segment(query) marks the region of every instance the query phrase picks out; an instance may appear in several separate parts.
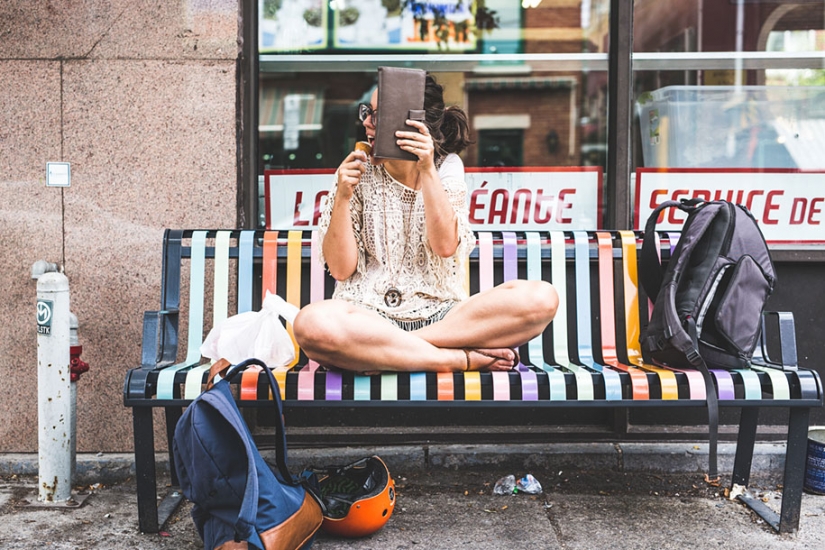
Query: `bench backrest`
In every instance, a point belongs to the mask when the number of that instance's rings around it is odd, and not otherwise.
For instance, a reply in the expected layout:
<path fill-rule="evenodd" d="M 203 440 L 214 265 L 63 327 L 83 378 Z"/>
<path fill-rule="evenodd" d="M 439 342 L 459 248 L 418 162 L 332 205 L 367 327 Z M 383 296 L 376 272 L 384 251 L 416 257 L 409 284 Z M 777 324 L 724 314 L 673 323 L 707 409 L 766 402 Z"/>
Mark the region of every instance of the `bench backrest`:
<path fill-rule="evenodd" d="M 561 295 L 559 314 L 544 336 L 534 339 L 527 347 L 529 361 L 535 365 L 546 363 L 565 365 L 572 361 L 592 362 L 595 356 L 604 361 L 640 361 L 638 338 L 640 330 L 636 253 L 639 240 L 633 232 L 553 232 L 477 232 L 478 245 L 469 259 L 467 289 L 476 292 L 515 278 L 551 280 Z M 188 364 L 200 363 L 199 348 L 209 329 L 229 315 L 258 309 L 266 291 L 277 293 L 298 307 L 331 295 L 334 283 L 317 260 L 318 246 L 315 232 L 169 230 L 165 237 L 161 311 L 181 311 L 180 334 L 187 334 L 184 355 L 173 360 Z M 594 333 L 601 349 L 594 354 Z"/>
<path fill-rule="evenodd" d="M 637 255 L 641 236 L 631 231 L 477 232 L 478 245 L 469 258 L 467 286 L 471 294 L 515 278 L 549 280 L 556 286 L 560 300 L 557 316 L 544 333 L 522 347 L 522 361 L 533 366 L 547 379 L 550 400 L 634 399 L 706 399 L 705 385 L 699 372 L 670 370 L 643 363 L 638 339 L 651 306 L 639 289 Z M 316 233 L 310 231 L 168 230 L 165 237 L 161 311 L 181 313 L 168 318 L 162 328 L 162 353 L 144 348 L 144 367 L 172 365 L 163 371 L 158 382 L 158 398 L 172 398 L 174 371 L 194 367 L 187 373 L 186 399 L 199 394 L 204 364 L 199 349 L 210 328 L 230 315 L 258 309 L 266 292 L 275 292 L 297 307 L 331 296 L 335 283 L 319 263 Z M 522 369 L 520 382 L 523 399 L 538 398 L 536 371 Z M 748 398 L 762 398 L 761 386 L 755 373 L 743 372 L 741 376 Z M 720 398 L 734 399 L 732 375 L 724 371 L 713 373 L 720 385 Z M 665 256 L 677 243 L 679 233 L 660 234 L 660 249 Z M 789 393 L 787 378 L 776 375 L 775 400 Z M 498 385 L 503 400 L 509 389 L 505 373 L 493 374 L 503 379 Z M 369 396 L 369 377 L 356 376 L 356 383 Z M 283 390 L 288 369 L 274 369 Z M 478 373 L 464 373 L 468 385 L 475 388 Z M 301 374 L 310 377 L 318 366 L 310 362 Z M 179 334 L 187 334 L 185 347 L 177 345 Z M 572 372 L 576 384 L 566 381 Z M 623 383 L 620 377 L 629 378 L 631 384 Z M 447 385 L 450 373 L 442 373 Z"/>

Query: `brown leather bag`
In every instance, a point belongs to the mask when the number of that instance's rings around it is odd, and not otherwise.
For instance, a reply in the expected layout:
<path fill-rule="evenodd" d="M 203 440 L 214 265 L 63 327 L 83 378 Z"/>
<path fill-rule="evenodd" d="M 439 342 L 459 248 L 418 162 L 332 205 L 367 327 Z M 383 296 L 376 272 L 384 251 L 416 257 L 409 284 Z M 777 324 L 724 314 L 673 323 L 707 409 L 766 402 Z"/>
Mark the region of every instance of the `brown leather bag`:
<path fill-rule="evenodd" d="M 426 72 L 422 70 L 391 67 L 378 67 L 378 106 L 376 114 L 376 135 L 372 154 L 377 158 L 405 160 L 418 160 L 417 156 L 402 150 L 397 144 L 396 131 L 414 131 L 414 128 L 406 124 L 407 119 L 424 121 L 424 103 Z"/>

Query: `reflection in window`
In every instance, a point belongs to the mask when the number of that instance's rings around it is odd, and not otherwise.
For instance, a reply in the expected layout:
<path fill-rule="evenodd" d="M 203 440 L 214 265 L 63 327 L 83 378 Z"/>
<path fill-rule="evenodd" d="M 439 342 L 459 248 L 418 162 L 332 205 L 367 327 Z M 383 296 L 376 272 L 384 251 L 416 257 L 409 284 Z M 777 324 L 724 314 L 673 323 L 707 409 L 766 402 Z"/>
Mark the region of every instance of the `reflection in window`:
<path fill-rule="evenodd" d="M 481 152 L 481 132 L 487 133 L 484 141 L 490 144 L 491 132 L 518 130 L 517 153 L 506 157 L 513 166 L 560 166 L 605 165 L 606 157 L 607 75 L 603 67 L 593 70 L 580 60 L 563 71 L 552 63 L 521 60 L 521 54 L 560 54 L 576 61 L 576 55 L 607 51 L 608 0 L 563 1 L 555 0 L 427 0 L 260 0 L 260 51 L 264 57 L 260 82 L 259 171 L 271 168 L 334 168 L 364 134 L 355 114 L 356 103 L 366 100 L 375 84 L 375 66 L 352 65 L 352 56 L 398 54 L 410 55 L 410 62 L 433 72 L 446 89 L 448 103 L 458 105 L 467 111 L 476 143 L 463 154 L 466 166 L 484 165 L 489 151 Z M 424 62 L 431 54 L 478 55 L 458 71 L 443 69 L 439 60 Z M 280 54 L 305 53 L 306 63 L 292 64 L 287 72 L 279 63 Z M 334 71 L 313 72 L 313 64 L 335 58 Z M 516 147 L 508 137 L 507 149 Z M 505 162 L 500 153 L 495 162 Z"/>
<path fill-rule="evenodd" d="M 699 168 L 785 168 L 811 170 L 825 168 L 825 72 L 822 68 L 822 56 L 810 54 L 825 51 L 825 0 L 776 3 L 734 1 L 726 2 L 679 1 L 645 2 L 637 0 L 634 27 L 634 46 L 637 52 L 657 52 L 659 57 L 636 55 L 634 82 L 637 118 L 635 122 L 637 145 L 633 160 L 637 166 Z M 669 51 L 688 55 L 667 57 Z"/>
<path fill-rule="evenodd" d="M 482 130 L 478 132 L 478 145 L 479 165 L 486 167 L 514 167 L 521 166 L 524 150 L 524 130 L 505 129 L 495 130 L 490 130 Z"/>
<path fill-rule="evenodd" d="M 432 72 L 445 87 L 446 104 L 458 105 L 467 112 L 474 142 L 462 155 L 465 166 L 557 167 L 606 166 L 607 154 L 607 62 L 609 0 L 259 0 L 259 120 L 257 173 L 272 169 L 334 169 L 365 134 L 356 114 L 357 103 L 367 101 L 376 84 L 376 68 L 382 64 L 420 67 Z"/>

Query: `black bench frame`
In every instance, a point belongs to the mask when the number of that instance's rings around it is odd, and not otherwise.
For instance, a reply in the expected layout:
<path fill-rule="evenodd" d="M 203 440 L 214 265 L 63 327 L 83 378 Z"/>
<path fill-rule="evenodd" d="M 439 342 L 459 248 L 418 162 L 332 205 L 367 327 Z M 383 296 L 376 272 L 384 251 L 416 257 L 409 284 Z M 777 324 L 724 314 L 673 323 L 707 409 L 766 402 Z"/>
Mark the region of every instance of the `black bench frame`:
<path fill-rule="evenodd" d="M 341 385 L 340 400 L 325 400 L 324 387 L 332 372 L 322 368 L 312 371 L 313 398 L 298 399 L 300 372 L 308 367 L 297 367 L 281 375 L 286 412 L 320 407 L 338 410 L 353 408 L 375 410 L 414 407 L 434 409 L 454 407 L 559 410 L 706 407 L 706 400 L 690 398 L 691 382 L 684 373 L 674 373 L 679 397 L 674 400 L 662 399 L 664 386 L 657 372 L 643 371 L 651 394 L 649 400 L 634 400 L 630 373 L 618 371 L 622 395 L 620 400 L 605 399 L 608 389 L 601 373 L 586 368 L 584 376 L 593 382 L 593 399 L 576 400 L 582 374 L 562 369 L 567 400 L 549 400 L 547 374 L 539 368 L 533 368 L 539 386 L 538 401 L 522 401 L 524 379 L 518 372 L 507 373 L 511 399 L 502 401 L 491 399 L 496 381 L 491 373 L 480 373 L 477 379 L 465 379 L 465 373 L 426 374 L 427 399 L 412 402 L 411 376 L 398 374 L 396 401 L 382 400 L 382 375 L 370 377 L 367 400 L 354 400 L 359 385 L 353 373 L 336 373 Z M 133 410 L 135 459 L 140 531 L 157 533 L 182 499 L 171 451 L 169 455 L 172 489 L 158 506 L 153 409 L 164 409 L 167 445 L 170 450 L 175 426 L 188 402 L 183 389 L 190 366 L 175 372 L 172 396 L 159 396 L 159 374 L 179 360 L 179 319 L 182 313 L 181 299 L 183 265 L 190 263 L 194 247 L 190 239 L 197 233 L 207 236 L 208 244 L 200 252 L 209 264 L 221 248 L 212 243 L 220 231 L 167 230 L 164 239 L 160 310 L 145 313 L 142 364 L 128 371 L 124 385 L 124 405 Z M 781 533 L 796 533 L 799 524 L 810 410 L 823 404 L 822 384 L 816 371 L 797 367 L 793 317 L 788 314 L 778 314 L 778 334 L 770 337 L 779 344 L 781 360 L 771 360 L 765 350 L 754 359 L 773 368 L 788 382 L 788 398 L 776 399 L 771 392 L 774 379 L 765 372 L 757 373 L 762 394 L 758 399 L 743 399 L 745 380 L 732 376 L 736 398 L 720 401 L 720 407 L 741 409 L 731 487 L 737 492 L 749 483 L 759 412 L 763 408 L 788 409 L 789 414 L 781 512 L 777 514 L 745 490 L 739 498 Z M 252 276 L 255 296 L 260 297 L 263 273 L 277 262 L 278 292 L 283 290 L 287 262 L 298 261 L 302 266 L 301 281 L 307 281 L 312 252 L 310 232 L 302 233 L 246 232 L 246 244 L 252 243 L 252 250 L 241 251 L 241 231 L 222 231 L 234 242 L 224 252 L 237 267 L 238 278 Z M 616 338 L 620 343 L 628 324 L 619 302 L 628 276 L 621 274 L 623 260 L 627 266 L 628 249 L 621 246 L 630 237 L 637 247 L 641 241 L 638 233 L 601 231 L 600 237 L 608 236 L 611 244 L 610 261 L 616 264 Z M 505 234 L 494 233 L 491 258 L 477 250 L 471 257 L 471 271 L 476 275 L 481 262 L 494 261 L 496 283 L 501 281 Z M 261 378 L 253 398 L 238 400 L 240 407 L 266 406 L 267 387 Z M 541 232 L 540 247 L 543 278 L 549 279 L 551 254 L 547 233 Z M 571 279 L 576 255 L 569 232 L 565 235 L 565 275 Z M 587 261 L 593 271 L 600 260 L 594 232 L 588 232 Z M 525 234 L 516 234 L 518 273 L 524 275 Z M 602 361 L 606 352 L 600 349 L 599 327 L 593 324 L 595 359 Z M 444 382 L 452 387 L 454 400 L 439 401 L 438 386 Z M 266 257 L 265 240 L 279 244 L 275 257 Z M 310 291 L 305 284 L 300 293 L 301 305 L 310 301 Z M 595 275 L 590 283 L 594 301 L 598 302 L 598 286 Z M 575 315 L 571 307 L 569 329 L 576 332 Z M 471 381 L 478 394 L 479 400 L 469 400 Z M 619 361 L 629 362 L 619 344 Z M 328 278 L 324 294 L 328 297 L 331 288 Z M 254 298 L 252 308 L 259 308 L 260 298 Z M 526 363 L 530 354 L 522 351 L 522 358 Z M 668 256 L 667 246 L 662 247 L 663 258 Z M 639 303 L 647 303 L 646 298 L 640 294 Z M 645 308 L 639 307 L 643 324 Z M 473 282 L 470 288 L 476 291 L 479 283 Z M 289 243 L 298 245 L 288 250 Z"/>

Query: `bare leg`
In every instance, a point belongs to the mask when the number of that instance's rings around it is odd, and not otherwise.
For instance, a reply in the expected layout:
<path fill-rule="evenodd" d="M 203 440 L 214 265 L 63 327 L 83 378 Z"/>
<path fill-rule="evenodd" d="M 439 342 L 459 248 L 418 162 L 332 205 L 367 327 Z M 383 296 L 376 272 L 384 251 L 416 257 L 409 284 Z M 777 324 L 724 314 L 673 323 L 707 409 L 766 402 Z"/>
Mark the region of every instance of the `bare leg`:
<path fill-rule="evenodd" d="M 474 352 L 467 354 L 461 348 L 466 346 L 438 347 L 413 333 L 404 331 L 374 312 L 340 300 L 326 300 L 305 306 L 299 313 L 293 326 L 295 337 L 307 356 L 323 364 L 356 371 L 461 371 L 466 369 L 469 357 L 471 370 L 508 370 L 513 366 L 514 354 L 511 350 L 480 350 L 500 358 L 499 360 Z"/>
<path fill-rule="evenodd" d="M 558 296 L 552 284 L 542 281 L 517 280 L 508 282 L 472 296 L 452 309 L 441 321 L 413 332 L 417 336 L 438 347 L 447 348 L 477 348 L 481 347 L 498 348 L 510 348 L 522 345 L 541 333 L 552 320 L 558 307 Z"/>

